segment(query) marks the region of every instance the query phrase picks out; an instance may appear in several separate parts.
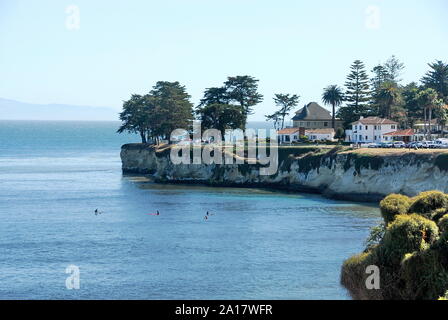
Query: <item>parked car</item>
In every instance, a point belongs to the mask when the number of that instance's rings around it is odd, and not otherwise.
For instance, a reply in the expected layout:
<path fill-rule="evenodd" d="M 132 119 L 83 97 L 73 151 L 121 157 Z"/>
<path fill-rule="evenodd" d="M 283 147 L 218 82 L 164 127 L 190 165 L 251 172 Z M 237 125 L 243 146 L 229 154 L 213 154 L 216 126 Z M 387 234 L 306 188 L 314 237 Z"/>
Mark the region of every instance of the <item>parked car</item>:
<path fill-rule="evenodd" d="M 381 144 L 381 148 L 392 148 L 393 146 L 393 142 L 382 142 Z"/>
<path fill-rule="evenodd" d="M 417 147 L 420 148 L 429 148 L 430 142 L 428 141 L 420 141 L 418 142 L 417 143 Z"/>
<path fill-rule="evenodd" d="M 428 148 L 435 149 L 437 144 L 436 143 L 435 141 L 429 141 L 427 145 Z"/>
<path fill-rule="evenodd" d="M 418 142 L 414 142 L 416 141 L 408 143 L 407 143 L 405 147 L 408 148 L 413 148 L 418 147 Z"/>
<path fill-rule="evenodd" d="M 366 147 L 371 148 L 380 148 L 381 146 L 381 144 L 375 143 L 371 143 Z"/>
<path fill-rule="evenodd" d="M 396 141 L 392 143 L 392 147 L 395 148 L 403 148 L 407 145 L 402 141 Z"/>
<path fill-rule="evenodd" d="M 448 139 L 442 138 L 435 140 L 434 143 L 434 148 L 448 148 Z"/>

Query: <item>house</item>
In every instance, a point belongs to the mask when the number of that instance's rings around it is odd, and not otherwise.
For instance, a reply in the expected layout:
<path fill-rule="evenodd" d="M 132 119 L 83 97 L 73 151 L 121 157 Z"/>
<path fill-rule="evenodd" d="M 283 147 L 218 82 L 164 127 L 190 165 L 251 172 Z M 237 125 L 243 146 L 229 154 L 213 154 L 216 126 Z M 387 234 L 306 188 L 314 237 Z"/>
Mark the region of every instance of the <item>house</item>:
<path fill-rule="evenodd" d="M 305 130 L 305 135 L 309 140 L 314 141 L 334 141 L 335 132 L 333 128 L 328 128 L 326 129 L 313 129 Z"/>
<path fill-rule="evenodd" d="M 284 128 L 286 129 L 279 130 L 277 133 L 278 137 L 278 141 L 280 144 L 285 143 L 290 143 L 295 142 L 300 140 L 300 128 Z"/>
<path fill-rule="evenodd" d="M 319 129 L 332 128 L 332 116 L 330 112 L 315 102 L 311 102 L 296 112 L 295 116 L 292 119 L 294 128 L 315 129 Z M 339 119 L 336 119 L 335 124 L 335 129 L 339 128 L 343 126 L 343 121 Z"/>
<path fill-rule="evenodd" d="M 390 137 L 385 135 L 392 132 L 397 131 L 398 127 L 398 123 L 394 121 L 387 119 L 376 117 L 362 117 L 357 121 L 351 123 L 351 129 L 345 130 L 346 136 L 346 142 L 361 143 L 378 143 L 388 141 L 393 141 Z"/>
<path fill-rule="evenodd" d="M 435 119 L 431 119 L 430 126 L 429 125 L 429 121 L 427 121 L 421 120 L 414 123 L 413 128 L 415 132 L 414 136 L 416 141 L 429 140 L 434 140 L 438 138 L 444 134 L 445 130 L 444 126 L 442 126 L 437 118 L 433 118 Z"/>
<path fill-rule="evenodd" d="M 408 143 L 416 140 L 415 135 L 415 133 L 413 129 L 407 129 L 403 130 L 399 130 L 387 133 L 383 135 L 385 141 L 402 141 L 406 143 Z"/>

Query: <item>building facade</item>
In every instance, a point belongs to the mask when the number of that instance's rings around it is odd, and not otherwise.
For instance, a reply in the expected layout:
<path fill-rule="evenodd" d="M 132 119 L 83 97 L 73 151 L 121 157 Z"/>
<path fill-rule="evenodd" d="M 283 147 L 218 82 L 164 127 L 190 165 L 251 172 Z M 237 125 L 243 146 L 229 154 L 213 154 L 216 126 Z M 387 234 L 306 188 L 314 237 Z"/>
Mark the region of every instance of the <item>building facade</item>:
<path fill-rule="evenodd" d="M 299 141 L 300 139 L 300 129 L 298 128 L 287 128 L 277 131 L 278 138 L 278 142 L 281 144 L 286 144 Z"/>
<path fill-rule="evenodd" d="M 313 129 L 305 130 L 305 136 L 311 141 L 334 141 L 335 131 L 331 128 L 327 129 Z"/>
<path fill-rule="evenodd" d="M 296 112 L 295 116 L 292 118 L 293 122 L 293 127 L 297 128 L 312 129 L 321 129 L 332 128 L 332 116 L 330 112 L 315 102 L 311 102 Z M 335 124 L 335 130 L 343 127 L 343 121 L 339 119 L 336 119 Z"/>
<path fill-rule="evenodd" d="M 378 143 L 383 142 L 392 141 L 391 135 L 385 135 L 398 130 L 398 123 L 394 121 L 377 117 L 362 117 L 357 121 L 351 123 L 351 129 L 345 130 L 346 136 L 345 142 L 360 143 Z"/>

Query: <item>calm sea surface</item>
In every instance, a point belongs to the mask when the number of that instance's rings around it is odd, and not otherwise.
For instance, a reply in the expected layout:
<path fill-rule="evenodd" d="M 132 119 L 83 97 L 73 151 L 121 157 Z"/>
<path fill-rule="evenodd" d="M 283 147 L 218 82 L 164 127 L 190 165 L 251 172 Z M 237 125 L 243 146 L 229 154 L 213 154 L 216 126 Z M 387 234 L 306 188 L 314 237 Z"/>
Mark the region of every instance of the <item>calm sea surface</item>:
<path fill-rule="evenodd" d="M 153 184 L 134 177 L 122 177 L 119 154 L 121 144 L 139 141 L 136 136 L 115 134 L 118 122 L 52 122 L 0 121 L 0 299 L 348 299 L 347 293 L 339 284 L 340 265 L 344 259 L 361 250 L 370 227 L 379 222 L 379 210 L 371 205 L 330 200 L 314 195 L 285 193 L 254 189 L 218 188 Z M 74 264 L 80 269 L 80 290 L 66 289 L 66 267 Z M 203 219 L 206 210 L 215 214 L 207 221 Z M 93 211 L 97 208 L 104 213 L 96 216 Z M 161 216 L 149 215 L 158 209 Z"/>

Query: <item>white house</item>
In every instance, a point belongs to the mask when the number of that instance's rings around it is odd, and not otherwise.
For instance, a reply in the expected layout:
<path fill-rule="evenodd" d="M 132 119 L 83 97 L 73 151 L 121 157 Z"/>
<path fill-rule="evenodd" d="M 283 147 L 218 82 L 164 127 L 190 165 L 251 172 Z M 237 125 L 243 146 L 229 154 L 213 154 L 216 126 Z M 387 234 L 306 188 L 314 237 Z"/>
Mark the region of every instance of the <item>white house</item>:
<path fill-rule="evenodd" d="M 279 143 L 290 143 L 295 142 L 300 140 L 300 128 L 287 128 L 280 130 L 277 132 Z"/>
<path fill-rule="evenodd" d="M 357 121 L 350 124 L 352 128 L 345 131 L 346 137 L 345 141 L 355 143 L 378 143 L 382 142 L 391 141 L 393 137 L 385 134 L 397 131 L 398 127 L 398 123 L 391 120 L 377 117 L 362 117 Z"/>
<path fill-rule="evenodd" d="M 326 128 L 328 129 L 306 129 L 305 132 L 305 136 L 307 136 L 309 140 L 314 141 L 333 141 L 334 139 L 335 133 L 334 129 L 330 128 Z"/>

